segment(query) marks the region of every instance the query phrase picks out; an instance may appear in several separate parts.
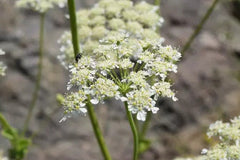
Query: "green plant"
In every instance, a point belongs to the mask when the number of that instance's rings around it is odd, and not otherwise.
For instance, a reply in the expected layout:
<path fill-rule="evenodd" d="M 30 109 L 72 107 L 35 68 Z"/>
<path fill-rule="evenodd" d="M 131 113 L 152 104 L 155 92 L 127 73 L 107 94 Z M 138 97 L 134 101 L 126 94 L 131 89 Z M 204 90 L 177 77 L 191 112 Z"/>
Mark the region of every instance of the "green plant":
<path fill-rule="evenodd" d="M 2 127 L 2 131 L 1 132 L 3 137 L 5 137 L 10 142 L 11 146 L 11 147 L 8 152 L 10 160 L 21 160 L 24 158 L 28 151 L 28 148 L 31 144 L 31 138 L 27 138 L 21 134 L 18 130 L 10 126 L 2 114 L 0 112 L 0 122 Z"/>
<path fill-rule="evenodd" d="M 133 160 L 137 160 L 139 153 L 147 149 L 150 145 L 150 141 L 144 137 L 145 133 L 141 135 L 137 129 L 136 124 L 137 120 L 145 121 L 147 113 L 156 113 L 160 109 L 154 105 L 159 97 L 166 97 L 171 98 L 176 101 L 175 93 L 171 89 L 171 84 L 166 78 L 169 72 L 177 72 L 177 66 L 174 64 L 180 59 L 181 55 L 177 50 L 170 46 L 166 46 L 162 45 L 163 39 L 157 32 L 158 27 L 162 24 L 163 20 L 156 12 L 159 7 L 143 2 L 135 4 L 128 0 L 119 1 L 115 0 L 102 0 L 97 3 L 94 8 L 87 10 L 79 10 L 75 16 L 74 0 L 69 0 L 68 3 L 70 15 L 71 28 L 71 32 L 66 31 L 58 42 L 62 45 L 60 50 L 62 54 L 58 56 L 64 66 L 70 71 L 70 79 L 67 86 L 68 91 L 76 86 L 77 90 L 66 94 L 64 101 L 62 101 L 65 111 L 65 115 L 62 119 L 61 122 L 72 116 L 72 114 L 79 113 L 84 115 L 88 113 L 98 142 L 103 155 L 105 159 L 111 159 L 103 138 L 100 128 L 94 113 L 93 105 L 102 103 L 109 98 L 114 98 L 123 102 L 125 107 L 130 126 L 133 134 L 134 144 Z"/>

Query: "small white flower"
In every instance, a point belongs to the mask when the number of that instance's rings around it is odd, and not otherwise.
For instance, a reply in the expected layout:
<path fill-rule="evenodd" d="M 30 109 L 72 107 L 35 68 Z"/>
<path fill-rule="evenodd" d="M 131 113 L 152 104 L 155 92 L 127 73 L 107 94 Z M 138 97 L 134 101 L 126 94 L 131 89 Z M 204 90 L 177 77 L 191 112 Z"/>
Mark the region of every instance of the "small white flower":
<path fill-rule="evenodd" d="M 99 102 L 99 100 L 97 99 L 92 99 L 89 101 L 93 104 L 98 104 Z"/>
<path fill-rule="evenodd" d="M 0 76 L 5 76 L 5 72 L 7 68 L 5 64 L 4 63 L 0 61 Z M 5 53 L 1 48 L 0 51 L 0 56 L 5 54 Z"/>
<path fill-rule="evenodd" d="M 1 48 L 0 51 L 0 55 L 4 55 L 5 53 Z"/>
<path fill-rule="evenodd" d="M 137 113 L 137 119 L 143 121 L 147 120 L 146 119 L 146 112 L 143 110 L 139 111 Z"/>
<path fill-rule="evenodd" d="M 60 6 L 58 7 L 63 8 L 65 6 L 66 2 L 66 0 L 18 0 L 16 3 L 17 7 L 24 8 L 29 8 L 39 12 L 43 13 L 52 8 L 55 6 Z"/>
<path fill-rule="evenodd" d="M 209 149 L 204 148 L 203 150 L 202 148 L 201 154 L 203 155 L 207 154 L 208 150 Z"/>

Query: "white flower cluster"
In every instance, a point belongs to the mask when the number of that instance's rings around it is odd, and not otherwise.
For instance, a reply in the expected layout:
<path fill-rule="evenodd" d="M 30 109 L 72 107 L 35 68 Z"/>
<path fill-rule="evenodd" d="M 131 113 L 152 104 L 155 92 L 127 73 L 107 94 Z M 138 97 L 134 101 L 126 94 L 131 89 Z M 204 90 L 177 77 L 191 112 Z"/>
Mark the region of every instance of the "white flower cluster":
<path fill-rule="evenodd" d="M 93 54 L 94 49 L 99 46 L 99 40 L 103 39 L 107 35 L 111 35 L 113 39 L 117 40 L 118 37 L 117 32 L 122 31 L 128 32 L 130 36 L 141 39 L 160 39 L 159 35 L 156 32 L 157 28 L 163 23 L 163 18 L 159 16 L 156 12 L 158 7 L 147 3 L 143 1 L 133 6 L 133 2 L 129 0 L 100 0 L 92 9 L 86 10 L 81 10 L 77 12 L 78 28 L 80 44 L 83 54 Z M 58 56 L 62 64 L 66 67 L 74 62 L 74 58 L 73 49 L 71 41 L 71 33 L 67 30 L 58 41 L 61 46 L 60 51 L 62 54 Z M 133 44 L 127 44 L 129 49 L 135 49 L 129 47 L 136 42 L 130 41 Z"/>
<path fill-rule="evenodd" d="M 240 116 L 231 120 L 231 123 L 224 123 L 221 121 L 217 121 L 213 124 L 211 124 L 207 133 L 209 137 L 215 136 L 219 137 L 220 143 L 216 145 L 208 150 L 203 148 L 202 153 L 204 155 L 194 158 L 184 158 L 178 158 L 174 160 L 240 160 Z"/>
<path fill-rule="evenodd" d="M 58 6 L 61 8 L 63 8 L 65 6 L 66 0 L 18 0 L 16 3 L 17 7 L 22 8 L 27 8 L 32 9 L 36 11 L 41 13 L 45 13 L 48 10 L 52 8 L 57 5 Z"/>
<path fill-rule="evenodd" d="M 106 98 L 114 98 L 127 103 L 130 111 L 134 114 L 137 114 L 137 119 L 144 121 L 146 117 L 147 112 L 157 113 L 159 108 L 155 106 L 156 102 L 159 97 L 168 97 L 176 101 L 175 93 L 171 89 L 171 84 L 166 78 L 169 72 L 177 72 L 177 68 L 176 63 L 182 55 L 179 52 L 170 46 L 162 46 L 163 39 L 157 33 L 155 28 L 161 24 L 161 19 L 156 12 L 156 7 L 144 2 L 139 3 L 134 6 L 130 0 L 102 0 L 92 9 L 78 12 L 79 20 L 79 35 L 81 42 L 82 56 L 77 63 L 73 63 L 74 58 L 71 43 L 71 33 L 65 32 L 60 42 L 64 42 L 61 50 L 64 54 L 61 55 L 61 59 L 64 60 L 64 64 L 70 64 L 69 69 L 71 74 L 67 89 L 76 88 L 80 90 L 66 95 L 65 100 L 63 104 L 65 108 L 66 117 L 68 117 L 68 113 L 78 112 L 85 113 L 84 107 L 89 100 L 93 104 L 103 103 Z M 148 18 L 142 18 L 148 14 Z M 67 61 L 67 57 L 72 59 Z M 69 53 L 73 55 L 68 57 Z"/>
<path fill-rule="evenodd" d="M 4 64 L 4 63 L 0 61 L 0 76 L 4 76 L 5 75 L 5 71 L 7 68 Z M 5 54 L 5 52 L 4 51 L 0 49 L 0 56 Z"/>

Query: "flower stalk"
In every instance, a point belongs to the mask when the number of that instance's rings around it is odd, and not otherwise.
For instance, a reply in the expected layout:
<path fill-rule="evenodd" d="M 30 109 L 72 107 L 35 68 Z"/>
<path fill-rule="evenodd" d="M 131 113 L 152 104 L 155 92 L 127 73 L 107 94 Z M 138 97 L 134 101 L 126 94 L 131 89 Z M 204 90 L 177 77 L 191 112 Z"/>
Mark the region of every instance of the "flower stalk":
<path fill-rule="evenodd" d="M 87 104 L 86 104 L 88 112 L 89 117 L 92 125 L 92 127 L 94 131 L 94 133 L 96 137 L 102 153 L 105 160 L 111 160 L 111 157 L 109 153 L 105 143 L 104 138 L 100 129 L 100 127 L 98 121 L 96 117 L 96 114 L 95 114 L 93 106 L 89 100 Z"/>
<path fill-rule="evenodd" d="M 76 11 L 75 3 L 74 0 L 68 0 L 68 6 L 70 18 L 70 24 L 71 30 L 72 40 L 74 51 L 75 58 L 76 58 L 80 51 L 79 46 L 78 32 L 77 25 Z"/>
<path fill-rule="evenodd" d="M 105 143 L 104 137 L 103 136 L 95 113 L 93 107 L 92 102 L 91 104 L 90 99 L 88 99 L 88 101 L 86 105 L 87 107 L 89 117 L 96 137 L 100 148 L 102 153 L 105 160 L 111 160 L 111 157 Z M 77 25 L 76 12 L 75 5 L 75 1 L 73 0 L 68 0 L 68 6 L 70 18 L 71 31 L 72 35 L 72 42 L 74 50 L 75 59 L 77 62 L 78 58 L 77 57 L 80 51 L 79 46 L 78 32 Z"/>
<path fill-rule="evenodd" d="M 138 159 L 138 155 L 139 141 L 138 133 L 136 125 L 135 125 L 133 117 L 131 113 L 128 108 L 128 103 L 126 102 L 124 102 L 125 107 L 129 123 L 133 134 L 134 142 L 133 157 L 133 158 L 131 159 L 136 160 Z"/>
<path fill-rule="evenodd" d="M 197 26 L 193 33 L 190 37 L 187 42 L 184 46 L 181 52 L 183 56 L 185 53 L 190 47 L 192 43 L 197 36 L 199 34 L 203 27 L 205 23 L 206 23 L 213 11 L 219 1 L 220 0 L 213 0 L 212 4 L 211 5 L 208 9 L 204 16 L 203 17 L 200 22 Z"/>
<path fill-rule="evenodd" d="M 39 93 L 41 83 L 42 73 L 43 60 L 44 44 L 44 29 L 45 17 L 45 13 L 41 13 L 40 18 L 40 23 L 39 40 L 39 55 L 38 70 L 37 77 L 35 85 L 35 87 L 31 102 L 26 119 L 24 123 L 23 132 L 21 133 L 25 134 L 28 129 L 30 121 L 32 117 L 34 108 L 35 108 Z"/>

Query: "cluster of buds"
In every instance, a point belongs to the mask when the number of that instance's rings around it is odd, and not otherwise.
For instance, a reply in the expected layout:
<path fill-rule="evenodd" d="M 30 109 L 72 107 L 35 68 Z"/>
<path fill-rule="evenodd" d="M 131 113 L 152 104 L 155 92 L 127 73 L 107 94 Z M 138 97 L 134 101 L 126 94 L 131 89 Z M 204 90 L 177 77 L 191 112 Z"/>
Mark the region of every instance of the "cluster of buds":
<path fill-rule="evenodd" d="M 0 61 L 0 76 L 4 76 L 5 75 L 5 71 L 7 68 L 4 64 L 4 63 Z M 4 51 L 0 49 L 0 56 L 5 54 L 5 52 Z"/>
<path fill-rule="evenodd" d="M 163 40 L 157 32 L 157 27 L 161 26 L 163 20 L 156 12 L 158 7 L 149 4 L 145 2 L 141 2 L 135 5 L 129 0 L 101 0 L 93 9 L 77 11 L 80 45 L 82 50 L 80 59 L 75 64 L 71 38 L 71 34 L 66 31 L 58 42 L 62 45 L 60 49 L 62 54 L 58 57 L 61 61 L 70 72 L 70 81 L 68 82 L 67 89 L 77 89 L 78 91 L 67 94 L 63 103 L 66 114 L 64 120 L 73 113 L 86 113 L 85 105 L 90 102 L 93 104 L 103 103 L 108 98 L 114 98 L 128 104 L 128 108 L 133 114 L 137 114 L 137 119 L 145 121 L 147 112 L 157 113 L 159 108 L 155 106 L 156 102 L 159 97 L 166 97 L 171 98 L 175 101 L 177 100 L 167 77 L 170 72 L 177 72 L 177 67 L 176 62 L 180 59 L 181 55 L 177 50 L 170 46 L 163 46 Z"/>
<path fill-rule="evenodd" d="M 230 123 L 224 123 L 221 121 L 216 121 L 215 123 L 211 124 L 207 133 L 207 134 L 209 138 L 215 136 L 219 138 L 220 142 L 208 150 L 207 149 L 203 149 L 201 153 L 204 155 L 194 158 L 178 158 L 174 160 L 239 160 L 240 158 L 240 143 L 239 145 L 240 139 L 240 116 L 233 119 L 232 119 Z"/>
<path fill-rule="evenodd" d="M 54 8 L 54 6 L 58 6 L 62 8 L 65 6 L 66 0 L 18 0 L 16 3 L 17 7 L 22 8 L 26 8 L 31 9 L 38 12 L 43 13 L 44 13 L 48 10 L 52 8 Z"/>

